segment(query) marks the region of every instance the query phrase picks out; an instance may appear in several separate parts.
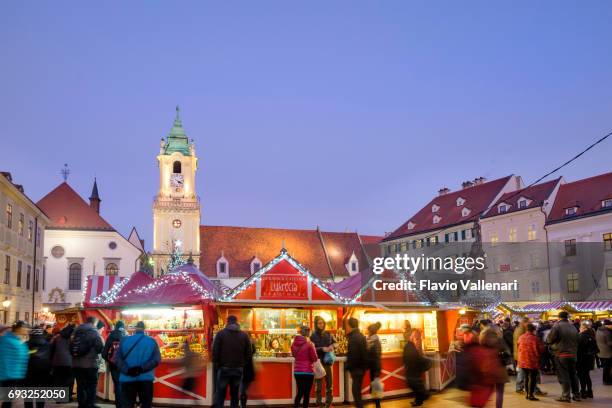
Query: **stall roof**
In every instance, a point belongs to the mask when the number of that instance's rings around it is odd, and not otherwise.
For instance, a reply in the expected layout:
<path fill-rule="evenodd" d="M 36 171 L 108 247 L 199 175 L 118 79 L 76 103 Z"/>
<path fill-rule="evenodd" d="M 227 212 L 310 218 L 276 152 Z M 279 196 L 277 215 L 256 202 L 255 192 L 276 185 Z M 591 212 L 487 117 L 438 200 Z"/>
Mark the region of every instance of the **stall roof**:
<path fill-rule="evenodd" d="M 493 304 L 482 310 L 485 311 L 489 311 L 498 307 L 502 307 L 512 312 L 517 313 L 533 314 L 534 313 L 542 313 L 550 311 L 564 309 L 573 312 L 584 312 L 589 313 L 605 311 L 612 311 L 612 300 L 605 300 L 603 301 L 583 301 L 579 302 L 561 301 L 556 301 L 552 302 L 527 304 L 523 306 L 512 305 L 504 303 Z"/>
<path fill-rule="evenodd" d="M 122 297 L 131 291 L 152 282 L 155 279 L 143 271 L 137 271 L 128 278 L 119 280 L 109 289 L 101 292 L 98 292 L 96 296 L 91 299 L 91 301 L 85 302 L 85 306 L 92 307 L 98 305 L 106 305 L 114 299 Z"/>
<path fill-rule="evenodd" d="M 90 275 L 86 279 L 86 287 L 83 301 L 83 305 L 89 307 L 99 302 L 101 296 L 105 293 L 110 293 L 110 291 L 123 283 L 128 281 L 128 278 L 124 277 L 116 276 Z"/>

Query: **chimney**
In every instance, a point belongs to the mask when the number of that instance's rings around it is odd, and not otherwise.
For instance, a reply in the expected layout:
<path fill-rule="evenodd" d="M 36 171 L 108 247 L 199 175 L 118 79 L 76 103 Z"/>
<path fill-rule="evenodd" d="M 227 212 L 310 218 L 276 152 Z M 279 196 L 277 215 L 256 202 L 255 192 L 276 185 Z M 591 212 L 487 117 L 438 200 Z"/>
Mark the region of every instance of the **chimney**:
<path fill-rule="evenodd" d="M 439 197 L 440 196 L 442 196 L 449 193 L 450 191 L 451 190 L 446 187 L 444 187 L 438 190 Z"/>
<path fill-rule="evenodd" d="M 475 184 L 471 181 L 466 181 L 462 183 L 462 188 L 465 189 L 470 187 L 474 185 Z"/>
<path fill-rule="evenodd" d="M 93 208 L 99 215 L 100 209 L 100 204 L 101 200 L 99 196 L 96 177 L 95 179 L 94 177 L 94 184 L 92 190 L 91 196 L 89 198 L 90 203 L 90 207 Z"/>
<path fill-rule="evenodd" d="M 486 178 L 481 176 L 482 177 L 478 177 L 473 180 L 473 185 L 478 185 L 482 184 L 486 182 Z"/>

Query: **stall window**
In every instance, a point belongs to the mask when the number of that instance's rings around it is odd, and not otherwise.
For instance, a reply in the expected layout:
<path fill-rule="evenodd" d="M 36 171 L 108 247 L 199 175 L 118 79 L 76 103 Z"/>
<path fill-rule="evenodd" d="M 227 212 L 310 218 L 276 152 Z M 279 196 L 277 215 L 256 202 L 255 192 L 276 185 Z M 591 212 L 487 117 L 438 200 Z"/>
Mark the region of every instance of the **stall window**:
<path fill-rule="evenodd" d="M 284 309 L 284 328 L 289 329 L 296 329 L 303 325 L 310 326 L 309 317 L 309 310 L 291 309 Z"/>
<path fill-rule="evenodd" d="M 256 330 L 260 331 L 265 330 L 273 330 L 281 328 L 281 311 L 278 309 L 256 309 Z"/>
<path fill-rule="evenodd" d="M 326 323 L 327 330 L 337 330 L 337 310 L 314 310 L 313 313 L 313 326 L 314 324 L 314 320 L 318 317 L 323 318 Z"/>
<path fill-rule="evenodd" d="M 246 331 L 252 330 L 253 326 L 253 309 L 243 308 L 239 309 L 229 309 L 227 315 L 233 315 L 237 317 L 239 322 L 241 330 L 248 330 Z"/>

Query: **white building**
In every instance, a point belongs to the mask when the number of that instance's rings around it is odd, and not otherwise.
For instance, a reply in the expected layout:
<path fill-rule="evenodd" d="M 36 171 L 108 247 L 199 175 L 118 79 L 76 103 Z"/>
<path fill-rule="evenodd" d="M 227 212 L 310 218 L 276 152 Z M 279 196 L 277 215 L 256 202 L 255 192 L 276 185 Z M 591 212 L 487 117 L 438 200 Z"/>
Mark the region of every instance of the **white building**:
<path fill-rule="evenodd" d="M 14 184 L 10 173 L 2 172 L 0 176 L 0 255 L 0 264 L 2 268 L 0 272 L 0 323 L 9 324 L 17 320 L 24 320 L 31 324 L 37 319 L 37 315 L 42 311 L 41 300 L 41 295 L 46 286 L 46 273 L 43 261 L 43 250 L 44 230 L 49 220 L 45 214 L 25 195 L 22 185 Z"/>
<path fill-rule="evenodd" d="M 550 266 L 553 300 L 612 300 L 612 172 L 596 176 L 561 185 L 545 227 L 548 234 Z"/>
<path fill-rule="evenodd" d="M 139 259 L 142 253 L 140 248 L 136 246 L 125 238 L 100 216 L 100 199 L 95 181 L 88 205 L 65 181 L 40 200 L 37 204 L 47 214 L 51 221 L 47 227 L 45 237 L 44 255 L 47 279 L 43 301 L 46 307 L 55 310 L 78 304 L 83 301 L 83 289 L 88 275 L 129 276 L 139 268 Z"/>

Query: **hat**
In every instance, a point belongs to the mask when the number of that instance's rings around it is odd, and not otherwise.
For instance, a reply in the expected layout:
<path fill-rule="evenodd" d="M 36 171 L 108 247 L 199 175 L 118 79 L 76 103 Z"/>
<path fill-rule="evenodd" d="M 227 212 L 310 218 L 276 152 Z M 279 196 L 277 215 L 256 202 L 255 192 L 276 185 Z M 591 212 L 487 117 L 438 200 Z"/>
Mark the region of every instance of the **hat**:
<path fill-rule="evenodd" d="M 145 328 L 145 323 L 142 321 L 138 321 L 135 326 L 136 329 L 144 330 Z"/>

